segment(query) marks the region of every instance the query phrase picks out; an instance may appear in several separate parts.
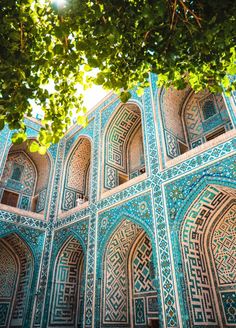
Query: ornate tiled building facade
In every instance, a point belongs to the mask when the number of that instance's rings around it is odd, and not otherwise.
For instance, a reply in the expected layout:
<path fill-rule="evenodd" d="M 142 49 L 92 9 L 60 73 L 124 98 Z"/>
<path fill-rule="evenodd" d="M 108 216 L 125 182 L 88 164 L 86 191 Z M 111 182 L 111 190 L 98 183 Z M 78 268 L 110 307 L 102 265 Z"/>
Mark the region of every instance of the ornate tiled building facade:
<path fill-rule="evenodd" d="M 12 146 L 11 141 L 11 132 L 6 126 L 0 135 L 0 327 L 71 327 L 82 328 L 208 327 L 236 327 L 236 109 L 235 96 L 211 95 L 207 90 L 196 94 L 190 88 L 180 91 L 156 87 L 156 76 L 150 75 L 150 84 L 141 98 L 133 91 L 128 104 L 122 104 L 115 94 L 111 93 L 88 114 L 89 124 L 84 128 L 73 125 L 59 144 L 51 146 L 45 156 L 29 152 L 25 144 Z M 36 138 L 41 121 L 26 119 L 28 136 L 32 139 Z"/>

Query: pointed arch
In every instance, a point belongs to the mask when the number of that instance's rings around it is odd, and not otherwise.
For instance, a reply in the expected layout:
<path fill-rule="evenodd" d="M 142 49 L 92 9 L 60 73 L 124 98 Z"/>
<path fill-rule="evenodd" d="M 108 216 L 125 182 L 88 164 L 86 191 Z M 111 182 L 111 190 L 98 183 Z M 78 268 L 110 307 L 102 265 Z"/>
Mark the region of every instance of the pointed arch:
<path fill-rule="evenodd" d="M 21 208 L 25 210 L 29 210 L 41 213 L 44 211 L 48 189 L 48 182 L 50 181 L 51 171 L 51 157 L 47 154 L 43 156 L 37 153 L 32 153 L 28 150 L 26 141 L 19 145 L 12 145 L 9 150 L 3 173 L 0 183 L 0 194 L 1 202 L 8 205 Z"/>
<path fill-rule="evenodd" d="M 163 130 L 163 137 L 165 145 L 164 149 L 166 160 L 174 158 L 186 152 L 203 144 L 232 129 L 232 123 L 225 103 L 222 94 L 213 95 L 207 90 L 196 93 L 188 86 L 182 90 L 177 90 L 172 87 L 166 89 L 162 88 L 159 94 L 161 114 Z"/>
<path fill-rule="evenodd" d="M 103 259 L 103 272 L 101 294 L 102 312 L 102 327 L 133 327 L 139 324 L 146 326 L 149 320 L 157 320 L 157 294 L 156 290 L 153 286 L 150 276 L 151 265 L 149 261 L 152 256 L 152 250 L 151 241 L 141 227 L 129 220 L 123 219 L 111 235 L 104 250 Z M 140 290 L 135 296 L 132 291 L 132 285 L 135 283 Z M 152 271 L 152 280 L 155 275 Z"/>
<path fill-rule="evenodd" d="M 136 147 L 130 149 L 131 141 L 134 138 L 138 128 L 140 128 L 141 136 L 143 136 L 141 111 L 139 107 L 136 103 L 128 103 L 119 106 L 113 114 L 110 119 L 105 130 L 104 136 L 103 147 L 104 168 L 103 173 L 102 190 L 105 191 L 113 188 L 145 172 L 145 168 L 143 138 L 137 138 L 136 143 L 132 144 Z M 130 155 L 131 151 L 136 163 L 133 168 L 130 164 Z"/>
<path fill-rule="evenodd" d="M 28 312 L 31 305 L 29 301 L 30 297 L 34 267 L 34 259 L 30 249 L 26 243 L 16 234 L 12 233 L 0 239 L 1 261 L 0 265 L 1 269 L 0 275 L 1 281 L 5 281 L 9 292 L 11 293 L 11 299 L 8 299 L 8 302 L 0 300 L 0 305 L 2 312 L 1 320 L 5 322 L 1 324 L 4 327 L 15 327 L 24 326 L 26 321 Z M 14 257 L 16 260 L 17 266 L 13 272 L 9 259 Z M 5 259 L 6 249 L 10 257 L 6 258 Z M 14 279 L 14 287 L 12 284 Z"/>
<path fill-rule="evenodd" d="M 64 179 L 64 189 L 62 201 L 62 210 L 68 210 L 77 206 L 81 204 L 89 199 L 90 187 L 90 174 L 91 166 L 92 146 L 91 141 L 89 137 L 80 136 L 78 142 L 69 155 L 66 164 L 65 174 Z"/>
<path fill-rule="evenodd" d="M 69 327 L 78 327 L 82 324 L 83 308 L 84 286 L 83 288 L 84 280 L 83 274 L 84 262 L 84 254 L 82 246 L 76 238 L 71 235 L 64 243 L 59 252 L 55 264 L 52 288 L 51 289 L 51 308 L 49 312 L 49 327 L 53 326 L 62 325 Z"/>
<path fill-rule="evenodd" d="M 228 265 L 231 271 L 230 275 L 233 280 L 236 275 L 236 266 L 230 266 L 230 262 L 226 265 L 227 260 L 233 257 L 236 249 L 233 245 L 227 250 L 222 245 L 229 240 L 236 240 L 236 233 L 232 233 L 232 227 L 235 223 L 232 218 L 235 214 L 236 206 L 236 190 L 223 186 L 210 184 L 205 187 L 188 209 L 182 222 L 179 234 L 179 242 L 181 246 L 182 263 L 183 267 L 186 290 L 186 295 L 190 318 L 191 327 L 195 327 L 211 325 L 216 325 L 220 327 L 226 327 L 236 322 L 236 316 L 233 318 L 228 305 L 228 299 L 232 302 L 236 302 L 236 281 L 225 284 L 224 288 L 218 283 L 216 278 L 220 273 L 220 268 L 224 268 Z M 221 245 L 217 243 L 219 233 L 221 236 Z M 225 229 L 228 223 L 229 229 Z"/>
<path fill-rule="evenodd" d="M 189 96 L 187 97 L 183 106 L 181 110 L 182 115 L 182 119 L 187 142 L 190 149 L 194 148 L 201 144 L 202 144 L 231 129 L 232 129 L 231 121 L 222 95 L 220 94 L 215 95 L 210 93 L 207 89 L 198 93 L 190 92 Z"/>

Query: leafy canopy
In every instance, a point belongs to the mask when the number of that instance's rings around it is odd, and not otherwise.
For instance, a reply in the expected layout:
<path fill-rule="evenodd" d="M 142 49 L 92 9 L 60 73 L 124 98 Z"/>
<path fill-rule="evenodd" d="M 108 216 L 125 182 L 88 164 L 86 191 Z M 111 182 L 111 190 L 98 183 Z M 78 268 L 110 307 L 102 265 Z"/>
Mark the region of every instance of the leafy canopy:
<path fill-rule="evenodd" d="M 236 2 L 229 0 L 110 0 L 68 0 L 62 7 L 50 0 L 1 0 L 0 23 L 0 130 L 7 122 L 10 128 L 17 131 L 13 136 L 13 142 L 17 143 L 27 140 L 24 117 L 32 115 L 32 100 L 41 107 L 45 114 L 37 141 L 30 145 L 31 151 L 39 151 L 43 154 L 51 143 L 58 142 L 72 122 L 72 114 L 76 112 L 78 124 L 86 124 L 86 109 L 83 105 L 83 97 L 78 92 L 78 84 L 86 88 L 93 83 L 100 85 L 107 89 L 112 89 L 119 94 L 122 101 L 126 102 L 130 96 L 128 90 L 138 84 L 138 95 L 142 94 L 143 88 L 147 85 L 148 72 L 158 73 L 158 83 L 167 87 L 172 85 L 180 89 L 189 84 L 196 91 L 206 88 L 213 92 L 221 92 L 224 88 L 229 92 L 235 88 L 235 83 L 231 83 L 228 76 L 236 74 L 235 62 L 236 58 L 235 42 L 236 34 Z M 89 74 L 94 68 L 98 68 L 96 76 Z M 53 85 L 51 89 L 46 86 Z"/>

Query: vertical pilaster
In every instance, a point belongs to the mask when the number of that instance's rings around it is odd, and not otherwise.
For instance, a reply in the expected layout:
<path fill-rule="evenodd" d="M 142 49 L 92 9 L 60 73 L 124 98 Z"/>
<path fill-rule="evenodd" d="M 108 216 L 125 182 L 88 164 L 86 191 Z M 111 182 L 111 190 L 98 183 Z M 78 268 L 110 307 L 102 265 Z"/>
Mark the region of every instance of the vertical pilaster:
<path fill-rule="evenodd" d="M 94 126 L 94 135 L 92 167 L 91 183 L 90 206 L 90 213 L 89 236 L 88 242 L 87 265 L 86 275 L 85 300 L 84 323 L 84 328 L 89 328 L 94 327 L 94 319 L 95 290 L 96 268 L 96 248 L 97 226 L 97 210 L 96 203 L 97 199 L 99 178 L 98 177 L 98 166 L 99 152 L 100 130 L 100 114 L 98 111 L 96 114 Z"/>
<path fill-rule="evenodd" d="M 50 206 L 49 213 L 48 223 L 46 233 L 44 246 L 44 250 L 41 265 L 41 271 L 38 283 L 37 292 L 37 298 L 35 304 L 34 322 L 33 327 L 46 327 L 47 318 L 44 314 L 44 311 L 50 298 L 50 290 L 47 291 L 48 276 L 50 267 L 50 258 L 52 247 L 53 234 L 54 222 L 56 221 L 59 208 L 59 204 L 58 203 L 60 198 L 59 195 L 62 172 L 65 145 L 65 141 L 63 139 L 58 145 L 56 161 L 54 167 L 53 178 L 53 182 L 51 192 L 49 199 Z"/>
<path fill-rule="evenodd" d="M 147 133 L 148 147 L 149 151 L 148 152 L 150 167 L 151 182 L 153 193 L 153 202 L 155 218 L 154 219 L 157 253 L 157 261 L 160 280 L 159 285 L 159 292 L 161 297 L 162 315 L 160 315 L 161 327 L 179 327 L 180 323 L 180 320 L 178 312 L 178 307 L 175 290 L 174 270 L 171 255 L 171 247 L 168 235 L 168 223 L 165 214 L 163 200 L 163 196 L 161 187 L 162 183 L 162 174 L 160 171 L 160 165 L 161 157 L 158 150 L 156 130 L 156 126 L 154 122 L 154 109 L 155 111 L 153 95 L 151 91 L 151 82 L 150 87 L 144 95 L 145 122 Z"/>

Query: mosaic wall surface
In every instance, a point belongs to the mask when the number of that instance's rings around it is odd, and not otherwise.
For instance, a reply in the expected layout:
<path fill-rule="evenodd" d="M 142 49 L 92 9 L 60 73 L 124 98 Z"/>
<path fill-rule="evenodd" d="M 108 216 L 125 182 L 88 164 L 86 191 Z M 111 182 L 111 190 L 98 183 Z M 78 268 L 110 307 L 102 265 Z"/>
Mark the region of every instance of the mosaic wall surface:
<path fill-rule="evenodd" d="M 84 196 L 88 197 L 88 190 L 90 174 L 91 147 L 90 141 L 86 138 L 81 138 L 78 143 L 70 157 L 65 171 L 65 183 L 64 194 L 62 202 L 62 210 L 68 210 L 76 206 L 76 200 L 80 197 L 84 197 Z"/>
<path fill-rule="evenodd" d="M 74 327 L 76 325 L 80 325 L 81 323 L 79 319 L 82 312 L 81 291 L 80 289 L 81 285 L 81 279 L 83 268 L 83 251 L 81 246 L 78 241 L 74 238 L 70 238 L 66 243 L 62 249 L 60 253 L 54 270 L 55 272 L 52 294 L 50 316 L 50 322 L 49 326 L 54 326 L 61 325 Z"/>
<path fill-rule="evenodd" d="M 162 91 L 161 96 L 161 110 L 163 121 L 165 144 L 166 142 L 167 155 L 171 158 L 178 156 L 182 153 L 181 144 L 190 149 L 198 146 L 206 142 L 211 133 L 218 131 L 222 128 L 226 131 L 230 130 L 233 127 L 223 99 L 222 95 L 211 95 L 208 91 L 200 92 L 196 94 L 191 92 L 189 88 L 181 91 L 170 88 L 166 91 Z"/>
<path fill-rule="evenodd" d="M 0 278 L 1 282 L 0 287 L 0 326 L 6 327 L 9 321 L 9 319 L 11 308 L 14 302 L 14 298 L 15 286 L 17 285 L 18 271 L 18 265 L 17 260 L 11 250 L 1 241 L 0 242 Z"/>
<path fill-rule="evenodd" d="M 1 181 L 1 185 L 7 189 L 15 191 L 22 193 L 26 195 L 32 196 L 35 190 L 36 178 L 37 175 L 36 170 L 31 160 L 27 157 L 25 153 L 21 152 L 15 152 L 17 153 L 10 154 L 6 163 Z"/>
<path fill-rule="evenodd" d="M 214 271 L 217 282 L 217 286 L 220 294 L 220 298 L 219 302 L 223 308 L 224 317 L 222 319 L 224 325 L 236 325 L 236 310 L 235 312 L 236 304 L 236 228 L 236 199 L 234 198 L 227 208 L 224 213 L 220 213 L 219 218 L 217 221 L 217 224 L 213 231 L 212 235 L 211 246 L 211 250 L 213 257 L 213 263 Z"/>
<path fill-rule="evenodd" d="M 226 131 L 230 129 L 230 121 L 229 116 L 226 109 L 223 98 L 220 94 L 215 96 L 210 94 L 206 91 L 193 95 L 189 98 L 184 110 L 184 120 L 186 125 L 187 135 L 188 140 L 191 148 L 195 148 L 196 146 L 205 142 L 206 141 L 205 136 L 216 129 L 220 127 L 225 127 Z"/>
<path fill-rule="evenodd" d="M 161 115 L 164 129 L 164 136 L 166 144 L 167 155 L 171 158 L 178 156 L 180 153 L 178 142 L 180 141 L 186 145 L 186 137 L 184 133 L 184 129 L 181 118 L 181 109 L 187 96 L 190 91 L 188 87 L 184 90 L 177 90 L 170 88 L 166 90 L 164 88 L 161 92 L 160 97 Z"/>
<path fill-rule="evenodd" d="M 232 277 L 230 282 L 227 279 L 230 271 L 231 276 L 235 276 L 235 263 L 234 259 L 235 245 L 235 241 L 234 222 L 232 218 L 235 213 L 232 207 L 224 213 L 224 209 L 232 198 L 231 194 L 228 194 L 226 189 L 222 190 L 216 187 L 212 186 L 204 190 L 199 197 L 191 207 L 183 224 L 181 239 L 181 243 L 183 258 L 183 263 L 185 274 L 185 278 L 188 289 L 188 296 L 190 309 L 194 326 L 209 325 L 215 324 L 216 327 L 219 323 L 229 324 L 217 311 L 217 305 L 219 302 L 217 295 L 220 291 L 219 287 L 222 283 L 219 278 L 222 274 L 229 290 L 235 292 Z M 210 243 L 206 243 L 206 238 L 209 238 L 208 233 L 209 225 L 214 223 L 215 220 L 219 220 L 214 230 Z M 213 282 L 210 275 L 211 267 L 214 267 L 215 274 L 218 278 L 218 286 L 214 286 L 214 279 Z M 213 256 L 213 262 L 210 261 L 205 249 L 211 249 Z M 229 315 L 225 311 L 225 318 Z M 226 290 L 222 291 L 223 296 Z M 224 302 L 223 300 L 223 306 L 225 309 Z M 231 317 L 231 323 L 233 322 Z"/>
<path fill-rule="evenodd" d="M 236 166 L 235 157 L 236 141 L 233 136 L 176 165 L 165 168 L 165 146 L 167 155 L 172 158 L 180 153 L 179 142 L 186 143 L 184 127 L 177 124 L 184 101 L 190 91 L 186 89 L 177 94 L 172 88 L 162 93 L 156 88 L 156 76 L 150 76 L 150 86 L 140 98 L 131 90 L 132 98 L 129 105 L 122 105 L 115 94 L 111 94 L 94 110 L 89 113 L 89 124 L 86 128 L 72 127 L 60 144 L 49 148 L 50 170 L 46 168 L 48 188 L 44 181 L 38 191 L 38 213 L 45 207 L 44 220 L 37 218 L 29 211 L 27 215 L 0 207 L 0 228 L 2 239 L 18 233 L 21 241 L 30 247 L 34 260 L 30 265 L 32 269 L 28 276 L 32 286 L 30 295 L 24 294 L 19 303 L 19 318 L 14 316 L 15 325 L 23 320 L 24 327 L 42 328 L 52 326 L 95 328 L 105 327 L 146 327 L 149 320 L 158 320 L 160 327 L 187 327 L 217 326 L 221 321 L 224 325 L 235 326 L 235 241 L 234 223 L 235 213 L 234 193 L 231 189 L 236 188 Z M 229 130 L 236 122 L 233 108 L 234 100 L 225 98 L 232 122 L 231 126 L 221 97 L 205 95 L 190 103 L 202 107 L 201 122 L 202 136 L 223 125 Z M 143 151 L 147 175 L 138 181 L 106 195 L 101 189 L 101 185 L 111 189 L 119 183 L 119 172 L 135 171 L 137 162 L 141 163 L 143 159 L 133 152 L 127 154 L 127 143 L 142 122 Z M 79 144 L 84 136 L 90 138 L 92 147 L 90 158 L 91 182 L 86 184 L 89 188 L 90 201 L 84 209 L 73 209 L 77 195 L 64 197 L 66 188 L 75 193 L 85 185 L 77 177 L 78 172 L 85 170 L 86 150 L 79 151 Z M 10 145 L 10 132 L 5 128 L 0 134 L 0 151 L 4 154 L 0 159 L 0 174 L 3 170 Z M 39 126 L 36 122 L 27 119 L 27 130 L 31 138 L 36 137 Z M 191 123 L 192 108 L 189 113 L 189 134 L 194 135 L 200 124 L 198 119 Z M 8 311 L 1 309 L 0 323 L 9 320 Z M 8 263 L 14 281 L 14 259 Z M 72 165 L 71 175 L 65 171 L 68 163 Z M 64 201 L 67 212 L 62 214 L 60 209 Z M 75 161 L 82 156 L 81 165 L 74 165 Z M 104 155 L 103 143 L 105 139 L 108 146 Z M 184 228 L 182 247 L 179 241 Z M 128 224 L 122 231 L 122 220 Z M 212 245 L 203 249 L 202 243 Z M 124 264 L 130 262 L 131 271 Z M 75 289 L 79 282 L 81 289 Z M 164 107 L 167 113 L 161 114 Z M 203 314 L 201 307 L 207 310 Z M 115 272 L 116 267 L 120 276 Z"/>
<path fill-rule="evenodd" d="M 10 149 L 10 152 L 18 152 L 20 151 L 25 153 L 31 160 L 34 164 L 36 168 L 37 174 L 37 181 L 36 185 L 35 194 L 37 194 L 41 191 L 46 189 L 50 178 L 51 168 L 53 164 L 52 161 L 52 154 L 50 154 L 50 152 L 43 156 L 38 153 L 32 153 L 28 150 L 26 142 L 22 144 L 18 145 L 12 145 Z M 51 148 L 55 148 L 55 144 L 54 146 L 49 148 L 51 151 L 52 149 Z M 51 158 L 48 156 L 51 155 Z M 55 156 L 54 153 L 53 156 Z"/>
<path fill-rule="evenodd" d="M 17 236 L 18 235 L 13 234 L 4 238 L 5 247 L 10 247 L 13 251 L 17 257 L 19 264 L 19 268 L 10 276 L 11 271 L 7 272 L 8 278 L 8 283 L 10 283 L 12 279 L 14 279 L 14 295 L 15 296 L 11 295 L 11 302 L 7 303 L 3 301 L 1 303 L 1 307 L 5 307 L 4 313 L 5 312 L 7 317 L 2 316 L 1 320 L 5 323 L 2 325 L 7 327 L 10 324 L 11 327 L 18 327 L 23 325 L 25 318 L 32 277 L 33 261 L 32 255 L 30 254 L 29 250 L 22 240 Z M 0 265 L 3 266 L 5 261 L 8 260 L 2 257 L 3 263 Z M 6 311 L 6 306 L 8 306 L 8 311 Z M 9 288 L 9 285 L 6 285 L 7 289 Z M 17 279 L 13 278 L 17 275 Z M 4 256 L 7 256 L 6 252 Z M 5 274 L 2 271 L 1 274 Z M 10 312 L 12 314 L 9 316 Z M 6 291 L 4 294 L 6 295 Z"/>
<path fill-rule="evenodd" d="M 104 266 L 103 291 L 101 295 L 101 299 L 103 303 L 103 326 L 124 327 L 129 327 L 133 325 L 136 327 L 146 327 L 149 317 L 157 317 L 157 294 L 151 280 L 155 278 L 155 272 L 151 273 L 152 263 L 152 248 L 150 240 L 140 227 L 130 221 L 123 220 L 109 240 L 104 257 Z"/>
<path fill-rule="evenodd" d="M 158 318 L 157 293 L 153 283 L 155 278 L 155 274 L 153 269 L 152 248 L 151 242 L 146 234 L 144 234 L 138 244 L 134 253 L 132 257 L 132 282 L 131 287 L 132 293 L 133 318 L 135 327 L 146 327 L 148 323 L 148 318 Z"/>
<path fill-rule="evenodd" d="M 129 170 L 127 156 L 128 148 L 128 144 L 132 135 L 137 127 L 140 123 L 141 119 L 140 115 L 140 111 L 137 106 L 133 105 L 127 105 L 129 106 L 124 106 L 117 111 L 106 132 L 104 148 L 105 152 L 104 185 L 106 189 L 111 189 L 119 184 L 118 176 L 118 172 L 122 172 L 129 175 L 128 168 Z"/>
<path fill-rule="evenodd" d="M 137 226 L 128 221 L 124 221 L 116 231 L 107 245 L 107 249 L 105 254 L 104 271 L 104 289 L 103 311 L 103 323 L 111 325 L 119 326 L 119 323 L 126 324 L 129 326 L 130 322 L 129 314 L 128 297 L 129 290 L 128 279 L 128 259 L 130 248 L 135 240 L 141 232 L 141 229 Z"/>
<path fill-rule="evenodd" d="M 51 169 L 50 161 L 47 155 L 43 156 L 35 153 L 29 153 L 25 144 L 21 145 L 13 145 L 10 150 L 5 166 L 1 180 L 1 185 L 4 189 L 15 192 L 19 195 L 17 203 L 17 207 L 27 210 L 32 209 L 37 212 L 42 212 L 44 209 L 47 195 L 48 185 L 50 177 L 50 167 Z M 36 197 L 34 201 L 32 197 Z"/>

